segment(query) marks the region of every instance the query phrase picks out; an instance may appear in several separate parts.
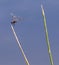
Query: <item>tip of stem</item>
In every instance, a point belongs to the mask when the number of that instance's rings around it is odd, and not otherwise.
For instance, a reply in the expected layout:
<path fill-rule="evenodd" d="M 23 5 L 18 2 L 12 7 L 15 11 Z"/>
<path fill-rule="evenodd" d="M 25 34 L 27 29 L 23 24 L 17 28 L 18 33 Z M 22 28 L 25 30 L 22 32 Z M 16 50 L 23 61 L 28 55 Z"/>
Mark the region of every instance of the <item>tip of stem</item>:
<path fill-rule="evenodd" d="M 41 3 L 42 14 L 44 17 L 44 12 L 43 5 Z"/>

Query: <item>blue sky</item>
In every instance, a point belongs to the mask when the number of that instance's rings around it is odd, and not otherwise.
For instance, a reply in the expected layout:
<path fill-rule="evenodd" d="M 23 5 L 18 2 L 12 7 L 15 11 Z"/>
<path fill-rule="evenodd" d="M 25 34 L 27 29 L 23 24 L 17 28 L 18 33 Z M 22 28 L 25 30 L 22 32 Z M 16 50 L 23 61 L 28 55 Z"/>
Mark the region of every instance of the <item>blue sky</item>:
<path fill-rule="evenodd" d="M 44 7 L 47 20 L 47 25 L 49 34 L 49 38 L 51 47 L 51 49 L 53 56 L 54 61 L 54 65 L 58 65 L 59 63 L 59 53 L 58 48 L 59 50 L 59 43 L 58 45 L 59 41 L 59 7 L 58 9 L 59 4 L 59 0 L 7 0 L 3 1 L 5 0 L 0 0 L 0 65 L 26 65 L 24 59 L 20 50 L 15 39 L 10 26 L 11 18 L 10 13 L 14 12 L 13 13 L 17 16 L 20 16 L 24 18 L 24 20 L 23 21 L 16 24 L 14 28 L 21 43 L 23 49 L 29 61 L 30 65 L 50 65 L 49 57 L 48 53 L 47 48 L 45 37 L 44 26 L 42 16 L 41 7 L 40 7 L 42 3 Z"/>

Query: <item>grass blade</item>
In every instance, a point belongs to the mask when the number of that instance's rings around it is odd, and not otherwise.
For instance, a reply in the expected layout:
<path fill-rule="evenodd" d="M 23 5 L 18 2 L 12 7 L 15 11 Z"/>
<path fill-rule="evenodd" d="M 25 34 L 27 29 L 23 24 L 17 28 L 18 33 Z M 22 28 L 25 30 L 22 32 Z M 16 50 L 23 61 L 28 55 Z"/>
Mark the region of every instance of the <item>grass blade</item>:
<path fill-rule="evenodd" d="M 11 24 L 11 28 L 16 40 L 21 51 L 24 58 L 27 65 L 30 65 L 25 55 L 21 45 L 16 34 L 14 29 L 12 25 Z"/>
<path fill-rule="evenodd" d="M 42 13 L 43 18 L 44 22 L 44 28 L 46 37 L 46 41 L 48 49 L 49 56 L 51 65 L 55 65 L 53 63 L 52 53 L 51 52 L 49 39 L 48 34 L 46 22 L 46 19 L 43 7 L 43 5 L 41 5 Z"/>

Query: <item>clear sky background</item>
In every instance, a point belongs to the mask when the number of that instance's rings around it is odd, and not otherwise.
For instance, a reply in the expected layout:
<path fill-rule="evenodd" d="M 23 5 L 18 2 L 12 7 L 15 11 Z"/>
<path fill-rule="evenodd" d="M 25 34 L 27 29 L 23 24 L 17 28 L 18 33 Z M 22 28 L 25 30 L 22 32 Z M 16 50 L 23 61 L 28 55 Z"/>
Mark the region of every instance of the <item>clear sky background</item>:
<path fill-rule="evenodd" d="M 30 64 L 31 65 L 50 65 L 49 55 L 48 54 L 46 42 L 45 37 L 44 27 L 42 15 L 41 9 L 40 5 L 41 6 L 42 3 L 44 7 L 47 20 L 47 24 L 49 35 L 49 37 L 51 48 L 52 53 L 54 61 L 54 65 L 58 65 L 59 63 L 59 0 L 0 0 L 0 65 L 26 65 L 26 64 L 23 57 L 21 52 L 15 39 L 10 26 L 11 18 L 10 13 L 14 12 L 13 13 L 17 16 L 20 16 L 24 18 L 24 20 L 20 22 L 17 23 L 14 27 L 14 28 L 21 43 L 21 44 L 26 56 L 27 57 Z"/>

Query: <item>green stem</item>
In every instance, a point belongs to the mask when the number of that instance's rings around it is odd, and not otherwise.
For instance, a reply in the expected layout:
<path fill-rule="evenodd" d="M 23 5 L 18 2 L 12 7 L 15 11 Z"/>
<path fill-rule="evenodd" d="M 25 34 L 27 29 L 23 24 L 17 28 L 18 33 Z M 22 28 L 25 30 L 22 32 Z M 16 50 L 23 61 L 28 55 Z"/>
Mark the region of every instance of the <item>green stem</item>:
<path fill-rule="evenodd" d="M 41 4 L 42 12 L 42 14 L 44 22 L 44 28 L 46 37 L 46 41 L 48 49 L 49 56 L 51 65 L 55 65 L 53 63 L 52 53 L 51 52 L 49 39 L 48 34 L 46 22 L 46 19 L 43 7 Z"/>

